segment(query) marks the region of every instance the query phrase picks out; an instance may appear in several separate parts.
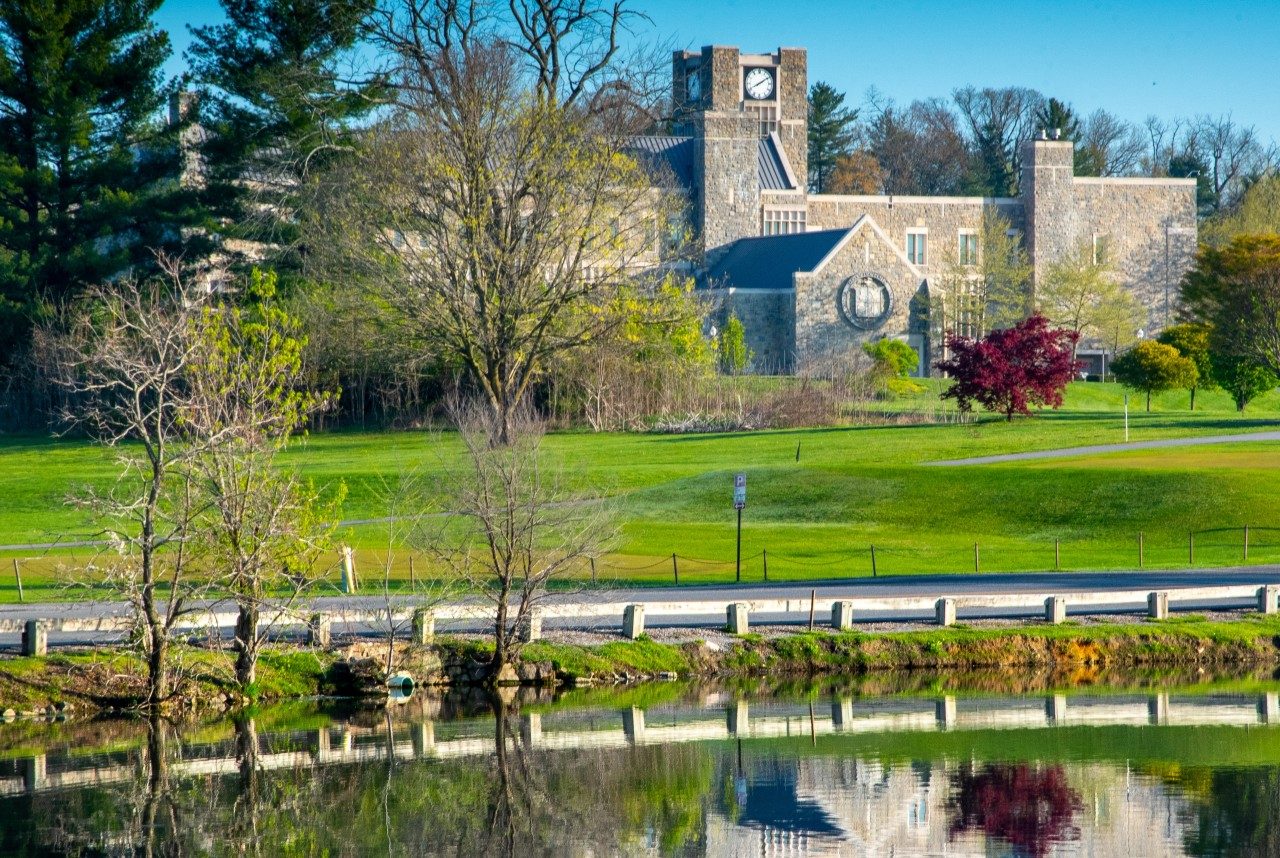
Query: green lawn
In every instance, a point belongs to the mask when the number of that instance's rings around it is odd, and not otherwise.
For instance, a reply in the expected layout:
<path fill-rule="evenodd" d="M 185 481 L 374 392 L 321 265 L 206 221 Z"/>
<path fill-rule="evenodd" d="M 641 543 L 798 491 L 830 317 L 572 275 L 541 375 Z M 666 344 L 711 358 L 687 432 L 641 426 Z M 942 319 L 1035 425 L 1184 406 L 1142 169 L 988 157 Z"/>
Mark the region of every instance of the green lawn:
<path fill-rule="evenodd" d="M 560 433 L 547 437 L 543 449 L 568 486 L 608 494 L 620 528 L 619 540 L 599 571 L 604 578 L 670 581 L 672 552 L 677 554 L 682 582 L 731 578 L 734 553 L 733 472 L 748 473 L 749 502 L 743 528 L 744 578 L 761 579 L 766 550 L 770 579 L 869 575 L 872 543 L 880 574 L 973 571 L 975 542 L 979 544 L 981 571 L 1052 569 L 1057 539 L 1063 568 L 1124 568 L 1137 563 L 1137 532 L 1144 532 L 1146 565 L 1175 566 L 1188 562 L 1188 531 L 1196 531 L 1196 564 L 1239 563 L 1243 525 L 1251 525 L 1250 562 L 1280 561 L 1280 523 L 1274 469 L 1280 466 L 1280 444 L 1179 449 L 959 468 L 920 468 L 924 461 L 1123 441 L 1122 390 L 1112 384 L 1073 384 L 1064 410 L 1008 424 L 986 417 L 975 423 L 834 428 L 690 436 Z M 0 545 L 91 537 L 84 514 L 64 501 L 80 486 L 108 487 L 115 473 L 112 453 L 82 442 L 13 436 L 0 440 Z M 287 456 L 319 485 L 346 483 L 345 518 L 358 519 L 388 515 L 387 490 L 414 468 L 430 478 L 458 465 L 456 440 L 445 433 L 339 433 L 311 435 Z M 1262 430 L 1280 427 L 1280 396 L 1272 393 L 1239 417 L 1221 392 L 1200 393 L 1195 414 L 1185 410 L 1185 391 L 1155 398 L 1152 414 L 1130 411 L 1131 440 Z M 49 552 L 17 551 L 35 596 L 53 560 Z M 368 553 L 385 542 L 382 525 L 352 527 L 346 537 Z M 937 410 L 933 393 L 890 404 L 888 411 Z M 0 585 L 0 601 L 17 597 L 8 581 Z"/>

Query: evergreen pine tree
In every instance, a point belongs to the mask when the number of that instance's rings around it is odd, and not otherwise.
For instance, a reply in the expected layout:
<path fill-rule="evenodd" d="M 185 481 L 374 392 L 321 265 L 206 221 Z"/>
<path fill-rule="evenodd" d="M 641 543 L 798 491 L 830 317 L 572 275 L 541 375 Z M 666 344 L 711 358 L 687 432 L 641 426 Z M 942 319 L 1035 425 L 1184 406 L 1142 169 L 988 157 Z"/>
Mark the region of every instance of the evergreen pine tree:
<path fill-rule="evenodd" d="M 152 17 L 162 0 L 0 0 L 0 344 L 0 371 L 12 371 L 29 345 L 32 325 L 92 286 L 152 260 L 155 250 L 175 251 L 189 234 L 180 228 L 196 217 L 189 207 L 193 200 L 180 183 L 179 126 L 162 122 L 160 114 L 171 91 L 160 71 L 170 52 L 168 34 L 155 28 Z"/>
<path fill-rule="evenodd" d="M 808 162 L 810 191 L 820 193 L 825 192 L 838 161 L 851 153 L 855 134 L 854 125 L 859 111 L 843 107 L 845 95 L 825 82 L 817 82 L 810 88 L 808 112 Z"/>
<path fill-rule="evenodd" d="M 199 109 L 204 135 L 202 163 L 208 202 L 226 236 L 269 246 L 275 267 L 287 269 L 299 259 L 294 215 L 307 181 L 335 158 L 352 150 L 355 126 L 384 100 L 385 80 L 378 74 L 357 75 L 354 70 L 360 27 L 374 7 L 373 0 L 221 0 L 228 23 L 195 28 L 188 56 L 199 88 Z"/>

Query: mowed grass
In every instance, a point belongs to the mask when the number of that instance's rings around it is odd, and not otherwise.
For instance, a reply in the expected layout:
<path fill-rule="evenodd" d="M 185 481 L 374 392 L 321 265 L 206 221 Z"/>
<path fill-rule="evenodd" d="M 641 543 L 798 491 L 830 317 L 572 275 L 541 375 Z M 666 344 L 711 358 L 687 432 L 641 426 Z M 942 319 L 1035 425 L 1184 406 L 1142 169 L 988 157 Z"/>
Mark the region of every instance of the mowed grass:
<path fill-rule="evenodd" d="M 986 417 L 975 423 L 851 427 L 702 435 L 554 433 L 542 445 L 548 464 L 570 491 L 605 495 L 620 533 L 596 571 L 604 581 L 663 583 L 673 581 L 672 553 L 682 583 L 733 579 L 736 519 L 731 504 L 733 473 L 749 475 L 742 541 L 744 580 L 773 580 L 870 576 L 873 544 L 878 575 L 973 571 L 976 561 L 981 572 L 1054 569 L 1056 545 L 1062 569 L 1136 568 L 1138 532 L 1143 532 L 1146 566 L 1189 565 L 1189 532 L 1195 531 L 1196 566 L 1242 562 L 1244 525 L 1251 526 L 1249 562 L 1280 562 L 1280 517 L 1274 470 L 1280 466 L 1280 444 L 1259 443 L 1160 450 L 963 467 L 921 467 L 928 461 L 1124 441 L 1123 390 L 1112 384 L 1072 384 L 1064 410 L 1010 423 Z M 117 472 L 114 453 L 81 441 L 14 436 L 0 441 L 0 545 L 93 538 L 93 525 L 67 499 L 87 487 L 107 488 Z M 462 467 L 458 441 L 446 432 L 335 433 L 309 435 L 285 459 L 320 486 L 345 485 L 344 519 L 375 519 L 396 512 L 388 497 L 411 474 L 437 493 L 445 473 Z M 1280 395 L 1268 394 L 1241 417 L 1221 392 L 1199 393 L 1196 413 L 1186 411 L 1187 393 L 1179 391 L 1155 398 L 1151 415 L 1138 410 L 1142 399 L 1131 396 L 1130 440 L 1138 440 L 1280 429 Z M 18 549 L 30 598 L 52 598 L 55 566 L 82 564 L 89 551 Z M 343 537 L 360 550 L 366 583 L 378 549 L 386 547 L 386 524 L 345 527 Z M 891 404 L 893 411 L 938 409 L 934 391 Z M 395 556 L 393 576 L 407 578 L 408 552 Z M 447 499 L 438 493 L 423 502 L 429 512 L 447 509 Z M 0 601 L 17 598 L 11 581 L 0 585 Z M 419 554 L 415 574 L 431 575 L 430 561 Z"/>

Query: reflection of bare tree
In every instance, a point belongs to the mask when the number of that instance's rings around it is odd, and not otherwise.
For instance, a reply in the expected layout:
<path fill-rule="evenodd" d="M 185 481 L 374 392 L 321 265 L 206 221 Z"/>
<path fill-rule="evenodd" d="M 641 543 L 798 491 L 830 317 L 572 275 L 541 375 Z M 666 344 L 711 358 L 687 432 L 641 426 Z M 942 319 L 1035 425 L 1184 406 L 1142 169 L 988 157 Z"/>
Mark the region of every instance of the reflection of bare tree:
<path fill-rule="evenodd" d="M 179 831 L 178 809 L 170 789 L 168 762 L 168 733 L 171 725 L 153 710 L 149 718 L 147 742 L 144 758 L 146 768 L 147 782 L 140 811 L 140 854 L 147 856 L 165 856 L 183 854 L 176 835 Z"/>
<path fill-rule="evenodd" d="M 955 776 L 949 807 L 952 833 L 976 829 L 1007 842 L 1018 855 L 1043 856 L 1052 843 L 1078 839 L 1080 831 L 1073 823 L 1082 806 L 1079 793 L 1070 787 L 1063 766 L 1037 766 L 1021 764 L 988 764 L 976 769 L 971 763 L 963 765 Z"/>
<path fill-rule="evenodd" d="M 234 720 L 235 737 L 234 748 L 238 771 L 238 791 L 234 800 L 230 817 L 234 828 L 234 837 L 246 854 L 258 854 L 259 832 L 259 814 L 261 803 L 258 736 L 254 719 L 248 716 L 241 716 Z"/>

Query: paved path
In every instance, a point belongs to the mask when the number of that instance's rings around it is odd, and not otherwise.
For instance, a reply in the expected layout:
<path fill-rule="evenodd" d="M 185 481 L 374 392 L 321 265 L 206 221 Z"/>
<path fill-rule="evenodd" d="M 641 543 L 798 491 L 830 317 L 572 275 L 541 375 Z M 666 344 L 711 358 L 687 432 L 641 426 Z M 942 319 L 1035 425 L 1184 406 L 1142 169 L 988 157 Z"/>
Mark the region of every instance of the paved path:
<path fill-rule="evenodd" d="M 1280 430 L 1253 433 L 1175 438 L 1090 446 L 994 455 L 952 460 L 944 460 L 922 463 L 929 466 L 957 466 L 1069 457 L 1137 450 L 1264 441 L 1280 441 Z"/>

